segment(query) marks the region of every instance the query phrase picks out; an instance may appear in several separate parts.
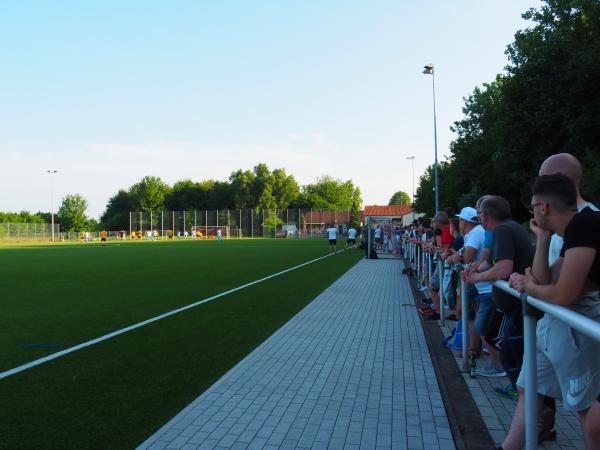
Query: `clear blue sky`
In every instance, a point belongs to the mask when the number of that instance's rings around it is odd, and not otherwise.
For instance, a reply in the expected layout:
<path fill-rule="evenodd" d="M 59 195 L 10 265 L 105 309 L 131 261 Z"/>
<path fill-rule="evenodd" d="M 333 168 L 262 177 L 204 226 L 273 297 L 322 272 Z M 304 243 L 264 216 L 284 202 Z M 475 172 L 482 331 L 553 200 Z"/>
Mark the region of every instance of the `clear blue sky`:
<path fill-rule="evenodd" d="M 412 193 L 412 172 L 407 156 L 414 154 L 416 179 L 433 159 L 432 77 L 421 74 L 423 64 L 435 63 L 439 157 L 443 158 L 453 137 L 448 127 L 462 116 L 463 99 L 478 85 L 493 80 L 508 62 L 504 52 L 517 30 L 529 26 L 519 15 L 539 1 L 500 0 L 412 1 L 350 0 L 288 1 L 42 1 L 4 0 L 0 12 L 0 193 L 0 211 L 49 210 L 53 191 L 55 210 L 62 196 L 76 192 L 89 199 L 89 214 L 98 218 L 110 196 L 151 174 L 171 184 L 181 179 L 226 179 L 234 169 L 250 169 L 260 161 L 294 174 L 302 185 L 323 174 L 354 181 L 362 190 L 365 204 L 385 204 L 397 189 Z M 53 189 L 46 169 L 57 169 Z"/>

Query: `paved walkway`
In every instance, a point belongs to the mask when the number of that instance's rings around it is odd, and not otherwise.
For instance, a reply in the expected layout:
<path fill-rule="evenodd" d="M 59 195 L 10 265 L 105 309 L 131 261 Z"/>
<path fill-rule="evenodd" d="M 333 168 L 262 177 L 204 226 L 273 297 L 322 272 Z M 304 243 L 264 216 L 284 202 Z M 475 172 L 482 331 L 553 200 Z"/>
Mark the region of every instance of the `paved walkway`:
<path fill-rule="evenodd" d="M 206 448 L 249 449 L 293 448 L 306 449 L 455 449 L 454 444 L 419 318 L 415 308 L 407 277 L 400 274 L 404 264 L 398 260 L 362 260 L 320 295 L 309 305 L 140 446 L 139 449 L 202 449 Z"/>

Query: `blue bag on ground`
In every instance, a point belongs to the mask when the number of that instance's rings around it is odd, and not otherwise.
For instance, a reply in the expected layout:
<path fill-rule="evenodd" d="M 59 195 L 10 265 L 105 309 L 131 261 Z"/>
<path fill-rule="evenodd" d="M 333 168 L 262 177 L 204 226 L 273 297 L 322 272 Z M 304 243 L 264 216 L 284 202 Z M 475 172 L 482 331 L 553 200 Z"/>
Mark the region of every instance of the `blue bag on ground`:
<path fill-rule="evenodd" d="M 457 323 L 455 328 L 448 337 L 445 338 L 442 343 L 444 347 L 449 348 L 455 350 L 462 350 L 463 343 L 462 328 L 462 322 L 460 319 Z M 467 330 L 467 342 L 469 338 L 468 329 Z"/>

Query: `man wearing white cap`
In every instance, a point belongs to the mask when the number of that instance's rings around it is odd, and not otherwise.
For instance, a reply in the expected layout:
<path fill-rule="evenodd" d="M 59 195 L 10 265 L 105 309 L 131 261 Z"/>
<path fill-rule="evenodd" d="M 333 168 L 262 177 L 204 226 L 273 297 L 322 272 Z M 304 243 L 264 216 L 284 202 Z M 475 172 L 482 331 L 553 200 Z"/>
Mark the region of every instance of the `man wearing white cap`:
<path fill-rule="evenodd" d="M 460 219 L 460 230 L 464 237 L 464 250 L 462 262 L 469 264 L 479 260 L 484 249 L 485 231 L 482 226 L 478 223 L 477 210 L 471 207 L 464 207 L 458 216 Z M 473 327 L 476 335 L 481 336 L 485 336 L 489 319 L 496 309 L 495 303 L 492 298 L 492 286 L 490 282 L 486 281 L 481 281 L 474 284 L 477 293 L 472 300 L 475 302 L 476 310 Z M 484 344 L 489 351 L 491 363 L 487 368 L 482 368 L 477 370 L 477 375 L 488 377 L 499 377 L 507 375 L 502 368 L 499 351 L 492 346 L 487 344 L 484 339 Z"/>

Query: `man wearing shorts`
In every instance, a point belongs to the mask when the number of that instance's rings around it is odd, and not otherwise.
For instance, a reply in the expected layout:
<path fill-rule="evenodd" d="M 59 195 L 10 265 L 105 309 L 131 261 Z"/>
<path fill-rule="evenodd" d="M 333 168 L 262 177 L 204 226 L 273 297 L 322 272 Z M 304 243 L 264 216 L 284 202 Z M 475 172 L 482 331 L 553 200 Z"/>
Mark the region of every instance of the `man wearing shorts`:
<path fill-rule="evenodd" d="M 376 247 L 377 249 L 381 249 L 382 245 L 382 230 L 380 226 L 378 225 L 374 232 L 374 235 Z"/>
<path fill-rule="evenodd" d="M 432 273 L 429 279 L 429 292 L 433 301 L 434 308 L 430 314 L 427 310 L 420 311 L 431 320 L 438 320 L 442 311 L 440 303 L 439 291 L 440 287 L 440 268 L 444 261 L 437 255 L 438 251 L 442 252 L 446 250 L 452 245 L 453 239 L 450 234 L 450 224 L 448 216 L 446 212 L 440 211 L 434 216 L 434 246 L 430 249 L 435 253 L 429 256 L 431 257 L 435 256 L 434 260 L 437 260 L 434 268 L 432 265 Z"/>
<path fill-rule="evenodd" d="M 473 297 L 475 315 L 473 326 L 477 339 L 482 338 L 483 344 L 488 350 L 491 359 L 491 363 L 488 367 L 478 369 L 476 374 L 486 377 L 497 377 L 506 375 L 502 367 L 498 350 L 494 347 L 488 344 L 483 338 L 486 334 L 488 322 L 496 310 L 496 306 L 492 298 L 492 286 L 490 282 L 482 281 L 474 284 L 475 293 Z M 485 231 L 482 226 L 478 223 L 478 218 L 477 209 L 470 207 L 464 207 L 459 214 L 460 224 L 460 230 L 464 237 L 464 251 L 461 262 L 469 264 L 476 262 L 481 258 L 484 251 Z"/>
<path fill-rule="evenodd" d="M 347 248 L 349 244 L 353 245 L 356 243 L 356 239 L 357 231 L 354 227 L 352 227 L 348 229 L 347 233 L 347 237 L 346 248 Z"/>
<path fill-rule="evenodd" d="M 536 253 L 533 266 L 523 277 L 513 273 L 510 282 L 512 287 L 547 302 L 564 306 L 595 321 L 600 323 L 600 298 L 598 294 L 600 287 L 600 214 L 587 207 L 578 213 L 580 195 L 572 179 L 561 174 L 539 176 L 534 186 L 531 207 L 534 217 L 529 224 L 537 239 Z M 537 366 L 538 394 L 563 399 L 565 409 L 579 412 L 587 448 L 600 448 L 600 352 L 600 343 L 571 328 L 563 322 L 547 314 L 537 325 Z M 524 440 L 524 378 L 518 377 L 519 401 L 508 435 L 501 448 L 508 450 L 522 447 Z M 564 243 L 558 258 L 553 264 L 549 265 L 549 254 L 552 232 L 564 237 Z"/>
<path fill-rule="evenodd" d="M 524 274 L 526 268 L 531 265 L 534 253 L 530 236 L 521 225 L 511 219 L 511 211 L 509 203 L 502 197 L 488 194 L 481 203 L 479 216 L 482 224 L 485 228 L 493 231 L 494 242 L 492 252 L 493 265 L 488 262 L 479 265 L 476 270 L 471 269 L 465 270 L 465 280 L 470 284 L 484 281 L 507 280 L 513 272 Z M 522 314 L 520 301 L 514 297 L 495 287 L 492 287 L 492 297 L 500 314 L 495 314 L 488 323 L 486 337 L 488 343 L 495 345 L 500 351 L 502 365 L 508 376 L 514 389 L 521 368 L 523 356 Z M 494 366 L 488 366 L 488 376 L 493 376 Z"/>
<path fill-rule="evenodd" d="M 331 249 L 332 253 L 335 253 L 336 251 L 337 234 L 338 232 L 337 228 L 333 225 L 331 227 L 326 230 L 328 235 L 329 242 Z"/>

